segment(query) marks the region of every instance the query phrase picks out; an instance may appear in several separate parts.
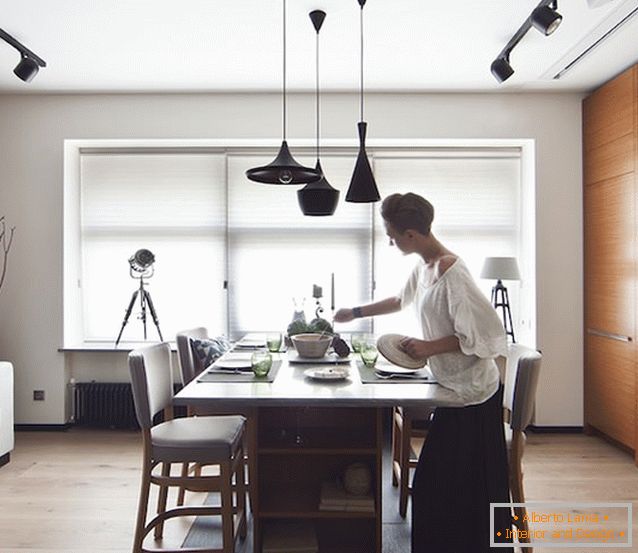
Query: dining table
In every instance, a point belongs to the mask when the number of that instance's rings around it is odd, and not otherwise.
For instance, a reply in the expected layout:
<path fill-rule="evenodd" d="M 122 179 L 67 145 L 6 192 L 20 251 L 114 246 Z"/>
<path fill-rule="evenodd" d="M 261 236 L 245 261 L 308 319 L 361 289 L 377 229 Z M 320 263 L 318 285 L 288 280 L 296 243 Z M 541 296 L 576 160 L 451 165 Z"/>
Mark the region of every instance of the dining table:
<path fill-rule="evenodd" d="M 298 551 L 324 553 L 382 553 L 382 485 L 383 417 L 392 406 L 419 407 L 461 406 L 462 402 L 456 393 L 439 385 L 430 375 L 422 379 L 412 378 L 408 373 L 388 378 L 363 365 L 359 354 L 351 353 L 344 359 L 333 353 L 319 360 L 300 359 L 294 350 L 273 353 L 273 366 L 269 377 L 259 377 L 238 370 L 225 373 L 212 367 L 175 394 L 174 404 L 189 407 L 193 412 L 246 414 L 254 436 L 254 444 L 248 453 L 254 553 L 268 553 L 272 551 Z M 376 365 L 388 375 L 393 373 L 392 365 L 381 357 Z M 344 477 L 355 473 L 355 486 Z"/>

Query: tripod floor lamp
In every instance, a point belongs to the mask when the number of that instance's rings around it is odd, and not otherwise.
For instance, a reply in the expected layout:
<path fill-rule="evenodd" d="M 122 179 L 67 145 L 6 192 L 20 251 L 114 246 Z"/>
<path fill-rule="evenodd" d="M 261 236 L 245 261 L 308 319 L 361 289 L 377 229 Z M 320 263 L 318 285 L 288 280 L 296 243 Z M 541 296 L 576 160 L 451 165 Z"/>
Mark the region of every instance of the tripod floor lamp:
<path fill-rule="evenodd" d="M 497 311 L 501 308 L 502 312 L 503 324 L 506 334 L 511 337 L 513 343 L 515 343 L 515 339 L 508 293 L 507 289 L 502 281 L 505 280 L 520 280 L 520 275 L 517 263 L 516 258 L 512 257 L 486 257 L 480 276 L 485 279 L 497 279 L 496 285 L 492 287 L 491 298 L 491 303 Z"/>

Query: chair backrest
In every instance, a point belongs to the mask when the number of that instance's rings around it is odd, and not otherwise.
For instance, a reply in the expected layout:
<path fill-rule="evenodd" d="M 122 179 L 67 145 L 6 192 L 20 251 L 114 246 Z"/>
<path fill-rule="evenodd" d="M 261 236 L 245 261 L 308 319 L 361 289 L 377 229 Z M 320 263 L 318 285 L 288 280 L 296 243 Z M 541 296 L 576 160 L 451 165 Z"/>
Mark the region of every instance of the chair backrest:
<path fill-rule="evenodd" d="M 128 357 L 129 369 L 131 377 L 133 395 L 136 413 L 139 424 L 144 429 L 151 429 L 153 418 L 156 414 L 172 404 L 173 394 L 173 389 L 170 345 L 165 342 L 158 344 L 141 348 L 131 351 Z"/>
<path fill-rule="evenodd" d="M 503 404 L 510 413 L 509 423 L 512 429 L 523 431 L 531 422 L 534 410 L 534 403 L 540 371 L 542 356 L 537 350 L 518 344 L 513 344 L 508 347 L 507 366 Z"/>
<path fill-rule="evenodd" d="M 177 333 L 176 339 L 182 382 L 184 386 L 190 382 L 197 374 L 196 364 L 191 345 L 191 339 L 204 339 L 208 338 L 208 332 L 206 328 L 202 327 L 196 327 L 196 328 L 185 330 Z"/>

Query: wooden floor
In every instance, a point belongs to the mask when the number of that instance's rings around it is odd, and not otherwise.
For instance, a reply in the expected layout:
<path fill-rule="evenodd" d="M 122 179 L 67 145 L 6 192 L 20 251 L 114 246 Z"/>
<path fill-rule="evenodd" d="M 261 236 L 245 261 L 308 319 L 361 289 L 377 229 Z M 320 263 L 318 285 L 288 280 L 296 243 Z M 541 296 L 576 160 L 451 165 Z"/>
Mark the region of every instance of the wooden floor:
<path fill-rule="evenodd" d="M 0 469 L 0 553 L 130 553 L 140 477 L 141 445 L 140 436 L 135 432 L 73 429 L 65 432 L 18 432 L 10 463 Z M 638 471 L 631 456 L 595 437 L 569 434 L 530 434 L 525 453 L 525 482 L 528 501 L 578 501 L 583 502 L 638 501 Z M 178 523 L 168 530 L 166 540 L 173 544 L 180 543 L 188 525 Z M 539 548 L 537 553 L 564 553 L 565 549 Z M 600 553 L 603 549 L 578 549 L 579 553 Z M 638 551 L 638 531 L 633 531 L 634 551 Z M 638 508 L 634 508 L 634 529 L 638 528 Z M 631 551 L 614 547 L 613 551 Z M 194 499 L 202 494 L 188 494 Z"/>

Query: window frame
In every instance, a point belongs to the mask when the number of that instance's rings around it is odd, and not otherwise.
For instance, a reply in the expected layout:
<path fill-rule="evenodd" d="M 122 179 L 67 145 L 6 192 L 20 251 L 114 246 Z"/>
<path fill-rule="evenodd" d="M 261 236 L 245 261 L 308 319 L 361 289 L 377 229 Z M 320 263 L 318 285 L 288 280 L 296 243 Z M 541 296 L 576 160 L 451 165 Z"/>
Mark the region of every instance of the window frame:
<path fill-rule="evenodd" d="M 141 153 L 145 150 L 173 152 L 206 152 L 228 154 L 273 155 L 281 142 L 277 139 L 66 139 L 64 144 L 63 279 L 63 348 L 89 347 L 94 343 L 83 340 L 82 297 L 78 279 L 81 274 L 80 193 L 80 165 L 81 153 L 88 148 L 92 152 L 134 150 Z M 421 156 L 423 150 L 442 149 L 498 150 L 515 149 L 520 152 L 520 192 L 521 234 L 519 243 L 521 278 L 520 311 L 530 314 L 516 326 L 518 340 L 536 344 L 536 302 L 535 183 L 535 141 L 531 139 L 374 139 L 367 141 L 367 148 L 374 168 L 375 151 L 379 155 L 397 153 L 408 157 L 412 151 Z M 322 155 L 337 155 L 345 151 L 349 156 L 358 146 L 356 139 L 324 139 L 322 143 Z M 292 140 L 291 148 L 296 155 L 313 155 L 315 151 L 314 139 Z M 375 298 L 374 256 L 376 235 L 373 216 L 371 230 L 371 301 Z M 227 282 L 229 257 L 227 251 L 225 272 Z M 164 338 L 173 342 L 173 336 Z M 228 315 L 225 327 L 228 331 Z M 345 200 L 343 190 L 341 201 Z M 226 248 L 229 241 L 226 235 Z"/>

